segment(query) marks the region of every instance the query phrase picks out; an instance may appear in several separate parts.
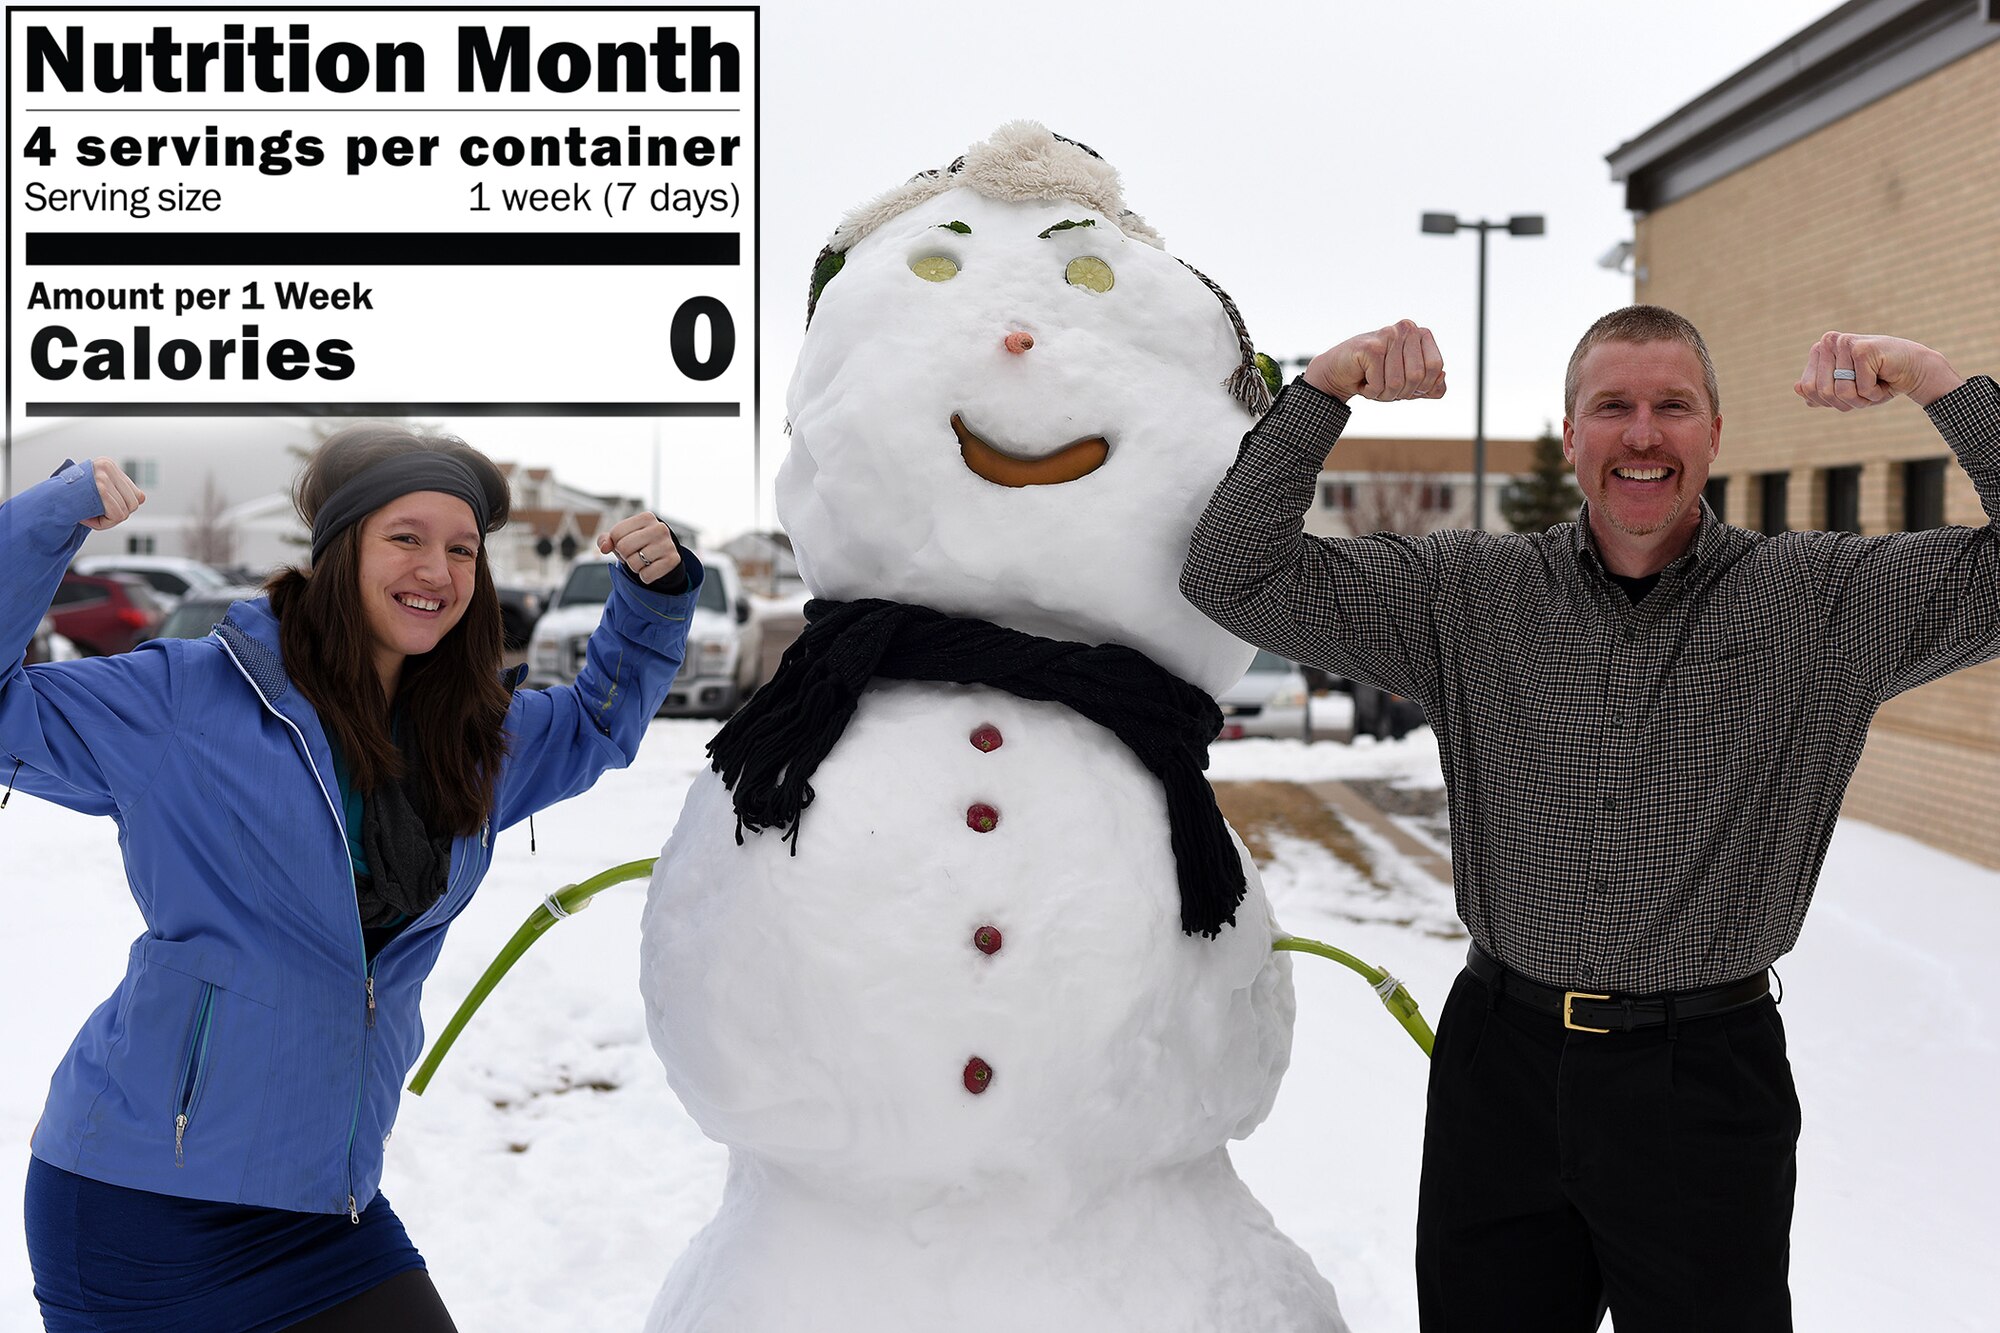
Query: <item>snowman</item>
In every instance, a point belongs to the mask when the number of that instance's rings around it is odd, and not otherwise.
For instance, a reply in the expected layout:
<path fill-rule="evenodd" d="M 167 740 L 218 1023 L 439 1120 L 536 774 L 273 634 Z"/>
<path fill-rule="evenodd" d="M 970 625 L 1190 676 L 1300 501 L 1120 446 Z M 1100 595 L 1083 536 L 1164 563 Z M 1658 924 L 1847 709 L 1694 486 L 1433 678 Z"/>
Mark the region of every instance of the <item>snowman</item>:
<path fill-rule="evenodd" d="M 778 505 L 817 605 L 781 672 L 719 737 L 655 871 L 645 914 L 642 968 L 650 1031 L 672 1086 L 702 1130 L 731 1149 L 722 1207 L 669 1274 L 648 1326 L 655 1333 L 1199 1330 L 1208 1333 L 1344 1330 L 1332 1289 L 1236 1176 L 1226 1145 L 1264 1120 L 1288 1062 L 1295 1000 L 1255 866 L 1218 815 L 1199 769 L 1218 720 L 1211 697 L 1242 674 L 1253 651 L 1196 612 L 1176 590 L 1189 532 L 1269 392 L 1232 303 L 1123 205 L 1116 175 L 1093 151 L 1022 121 L 846 218 L 815 269 L 806 339 L 788 399 L 792 447 L 778 479 Z"/>

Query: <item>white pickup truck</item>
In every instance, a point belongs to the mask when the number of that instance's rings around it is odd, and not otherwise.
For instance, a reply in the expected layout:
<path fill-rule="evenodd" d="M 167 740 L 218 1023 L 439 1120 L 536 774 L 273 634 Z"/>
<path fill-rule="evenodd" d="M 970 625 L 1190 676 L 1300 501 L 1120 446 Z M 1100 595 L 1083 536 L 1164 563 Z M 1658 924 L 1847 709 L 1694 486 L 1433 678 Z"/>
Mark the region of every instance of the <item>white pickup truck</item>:
<path fill-rule="evenodd" d="M 700 554 L 706 574 L 694 611 L 683 664 L 659 713 L 663 716 L 728 717 L 758 685 L 761 660 L 761 630 L 732 559 L 724 555 Z M 561 588 L 535 626 L 529 643 L 527 684 L 537 688 L 573 682 L 582 666 L 586 642 L 600 620 L 615 571 L 607 558 L 592 553 L 574 561 Z"/>

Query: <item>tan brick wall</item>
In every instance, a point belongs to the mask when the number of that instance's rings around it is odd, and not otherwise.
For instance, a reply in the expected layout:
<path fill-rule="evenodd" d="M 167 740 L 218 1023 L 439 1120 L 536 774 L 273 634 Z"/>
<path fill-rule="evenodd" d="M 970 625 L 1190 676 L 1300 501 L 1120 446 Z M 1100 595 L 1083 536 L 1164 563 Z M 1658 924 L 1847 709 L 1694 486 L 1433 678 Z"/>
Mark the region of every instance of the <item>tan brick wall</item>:
<path fill-rule="evenodd" d="M 1679 309 L 1701 327 L 1717 365 L 1725 424 L 1716 474 L 1729 476 L 1731 520 L 1755 526 L 1758 471 L 1790 471 L 1789 521 L 1795 529 L 1822 525 L 1820 468 L 1862 464 L 1860 517 L 1864 532 L 1895 531 L 1902 523 L 1901 461 L 1947 452 L 1922 415 L 1904 402 L 1847 416 L 1804 407 L 1791 392 L 1811 342 L 1828 329 L 1899 334 L 1939 348 L 1962 373 L 2000 373 L 2000 132 L 2000 45 L 1995 43 L 1638 222 L 1639 299 Z M 1988 663 L 1895 699 L 1881 711 L 1846 801 L 1846 811 L 1992 867 L 2000 862 L 2000 665 Z M 1954 466 L 1947 473 L 1946 521 L 1976 524 L 1984 519 L 1969 481 Z"/>

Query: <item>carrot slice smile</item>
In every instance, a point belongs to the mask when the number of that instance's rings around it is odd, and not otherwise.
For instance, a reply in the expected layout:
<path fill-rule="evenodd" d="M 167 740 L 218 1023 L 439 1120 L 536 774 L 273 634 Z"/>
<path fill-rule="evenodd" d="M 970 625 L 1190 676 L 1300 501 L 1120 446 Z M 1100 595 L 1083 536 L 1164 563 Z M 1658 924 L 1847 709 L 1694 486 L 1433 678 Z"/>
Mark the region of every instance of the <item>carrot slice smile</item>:
<path fill-rule="evenodd" d="M 982 439 L 965 425 L 960 415 L 953 413 L 950 423 L 961 445 L 961 455 L 967 467 L 985 480 L 1008 487 L 1060 484 L 1078 479 L 1097 469 L 1108 457 L 1109 443 L 1100 435 L 1078 440 L 1044 457 L 1023 459 L 1001 451 Z"/>

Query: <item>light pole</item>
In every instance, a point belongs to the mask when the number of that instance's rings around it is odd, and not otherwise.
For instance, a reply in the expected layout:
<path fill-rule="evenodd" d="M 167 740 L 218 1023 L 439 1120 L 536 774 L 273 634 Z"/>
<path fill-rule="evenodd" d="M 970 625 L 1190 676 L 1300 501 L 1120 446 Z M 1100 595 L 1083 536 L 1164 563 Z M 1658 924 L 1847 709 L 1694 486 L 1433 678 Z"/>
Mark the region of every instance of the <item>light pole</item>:
<path fill-rule="evenodd" d="M 1481 221 L 1461 221 L 1456 215 L 1447 213 L 1423 213 L 1420 231 L 1430 234 L 1454 234 L 1461 230 L 1476 230 L 1479 234 L 1475 392 L 1474 479 L 1473 525 L 1475 529 L 1484 529 L 1485 453 L 1484 418 L 1484 372 L 1485 350 L 1487 235 L 1488 231 L 1503 230 L 1514 236 L 1539 236 L 1545 234 L 1545 218 L 1541 215 L 1516 215 L 1503 222 Z"/>

